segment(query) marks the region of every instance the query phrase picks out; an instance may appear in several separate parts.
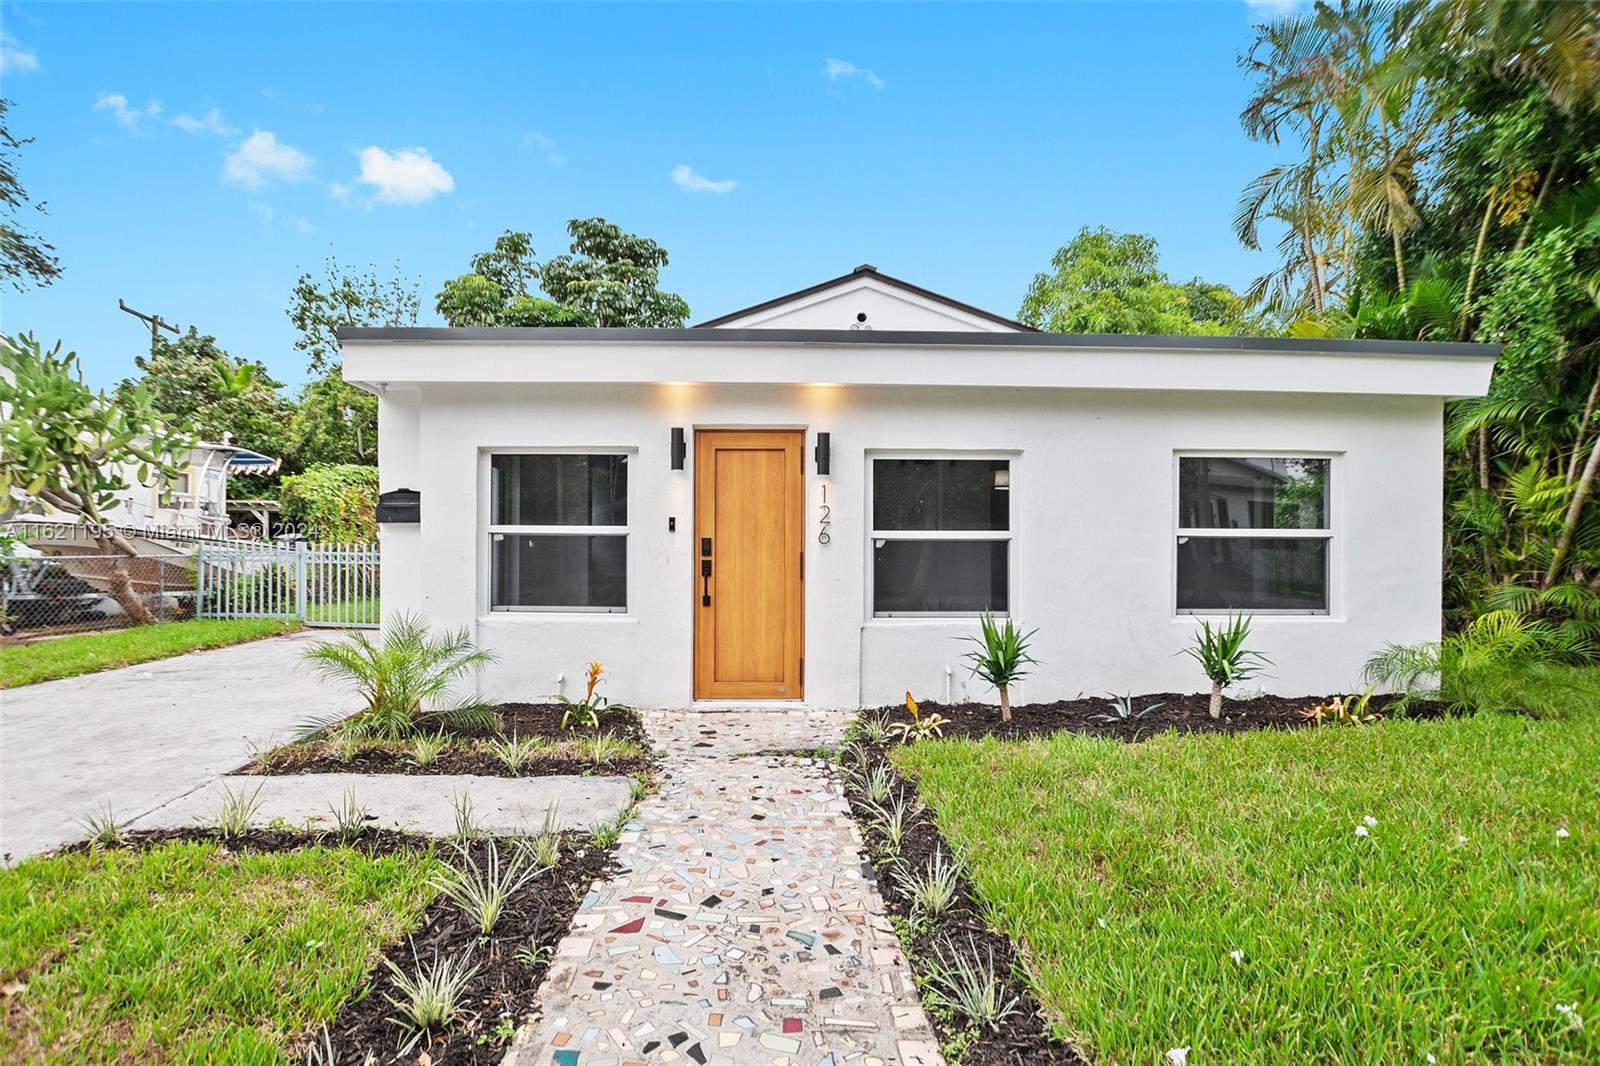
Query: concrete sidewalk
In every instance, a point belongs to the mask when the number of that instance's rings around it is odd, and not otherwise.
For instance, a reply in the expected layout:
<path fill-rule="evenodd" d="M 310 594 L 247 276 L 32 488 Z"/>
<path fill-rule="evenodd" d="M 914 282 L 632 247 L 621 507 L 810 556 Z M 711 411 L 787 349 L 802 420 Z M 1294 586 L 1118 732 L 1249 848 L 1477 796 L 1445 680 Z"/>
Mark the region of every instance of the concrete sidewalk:
<path fill-rule="evenodd" d="M 321 680 L 300 665 L 306 647 L 338 635 L 335 630 L 304 632 L 78 677 L 0 691 L 0 854 L 7 863 L 85 836 L 77 820 L 109 802 L 119 820 L 128 821 L 203 788 L 249 760 L 248 740 L 288 739 L 300 720 L 358 709 L 354 696 Z"/>

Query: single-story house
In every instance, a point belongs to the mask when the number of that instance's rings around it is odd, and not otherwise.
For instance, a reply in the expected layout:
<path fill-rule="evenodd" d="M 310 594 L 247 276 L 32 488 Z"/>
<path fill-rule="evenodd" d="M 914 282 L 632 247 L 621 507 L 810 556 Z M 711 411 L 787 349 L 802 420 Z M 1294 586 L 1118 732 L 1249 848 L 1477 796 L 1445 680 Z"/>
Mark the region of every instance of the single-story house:
<path fill-rule="evenodd" d="M 580 693 L 585 662 L 605 663 L 611 699 L 644 706 L 770 701 L 850 707 L 919 699 L 992 699 L 963 660 L 983 610 L 1010 615 L 1035 635 L 1037 666 L 1019 696 L 1034 701 L 1110 692 L 1201 691 L 1207 685 L 1183 650 L 1202 621 L 1241 611 L 1254 616 L 1253 643 L 1273 664 L 1252 686 L 1285 694 L 1323 694 L 1357 687 L 1364 659 L 1386 642 L 1432 641 L 1440 636 L 1443 402 L 1485 393 L 1497 348 L 1473 344 L 1231 337 L 1084 336 L 1045 333 L 861 266 L 845 276 L 688 328 L 343 329 L 344 376 L 379 396 L 383 610 L 420 614 L 436 627 L 466 628 L 501 660 L 480 679 L 485 693 L 510 700 Z"/>

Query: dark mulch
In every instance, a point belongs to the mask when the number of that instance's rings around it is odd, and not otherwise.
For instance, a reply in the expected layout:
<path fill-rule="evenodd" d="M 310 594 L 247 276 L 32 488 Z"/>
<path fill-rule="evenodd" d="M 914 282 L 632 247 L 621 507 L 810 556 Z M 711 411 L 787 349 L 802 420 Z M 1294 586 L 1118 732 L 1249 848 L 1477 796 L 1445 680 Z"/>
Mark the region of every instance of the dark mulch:
<path fill-rule="evenodd" d="M 1007 936 L 987 926 L 973 885 L 962 875 L 955 905 L 934 923 L 911 923 L 911 906 L 887 867 L 879 869 L 878 886 L 890 913 L 901 920 L 902 944 L 911 967 L 919 978 L 928 979 L 942 959 L 946 965 L 964 956 L 987 964 L 990 958 L 1007 994 L 1016 999 L 1020 1008 L 994 1030 L 968 1034 L 961 1060 L 963 1066 L 1087 1066 L 1087 1060 L 1068 1044 L 1052 1037 L 1042 1006 L 1020 976 L 1022 971 L 1016 946 Z M 937 849 L 948 861 L 955 854 L 941 836 L 931 810 L 915 801 L 915 788 L 895 773 L 895 800 L 902 797 L 916 808 L 898 854 L 910 869 L 923 870 Z M 869 855 L 883 855 L 886 841 L 846 773 L 846 797 L 868 846 Z M 926 988 L 922 998 L 933 1027 L 944 1045 L 962 1038 L 964 1021 L 933 1008 Z M 868 747 L 866 769 L 888 764 L 884 748 Z"/>
<path fill-rule="evenodd" d="M 950 720 L 941 735 L 946 738 L 1025 738 L 1065 731 L 1135 742 L 1169 731 L 1184 733 L 1230 733 L 1261 729 L 1289 730 L 1309 726 L 1300 713 L 1310 706 L 1335 698 L 1331 696 L 1286 697 L 1266 695 L 1244 700 L 1225 700 L 1219 720 L 1209 717 L 1207 694 L 1151 693 L 1132 698 L 1135 713 L 1160 703 L 1156 710 L 1133 720 L 1102 720 L 1095 716 L 1114 715 L 1114 705 L 1108 697 L 1094 697 L 1013 706 L 1013 721 L 1002 723 L 998 706 L 973 703 L 952 704 L 922 703 L 919 708 L 924 716 L 935 712 Z M 1413 699 L 1405 711 L 1408 718 L 1437 718 L 1449 713 L 1446 705 Z M 1396 696 L 1374 695 L 1370 708 L 1381 713 L 1394 702 Z M 911 720 L 904 706 L 880 708 L 893 721 Z"/>
<path fill-rule="evenodd" d="M 563 832 L 562 860 L 553 871 L 540 875 L 510 897 L 492 935 L 481 939 L 474 923 L 447 899 L 436 899 L 428 908 L 417 931 L 382 953 L 406 974 L 415 975 L 418 959 L 427 964 L 468 952 L 479 968 L 467 986 L 461 1022 L 426 1046 L 420 1044 L 405 1055 L 398 1052 L 405 1035 L 390 1019 L 396 1011 L 385 995 L 401 998 L 392 972 L 380 962 L 325 1029 L 340 1062 L 415 1063 L 425 1050 L 435 1066 L 500 1063 L 506 1053 L 505 1042 L 494 1032 L 503 1016 L 516 1026 L 532 1010 L 555 944 L 566 934 L 578 906 L 593 881 L 611 878 L 616 868 L 609 850 L 594 848 L 585 832 Z M 225 840 L 213 828 L 138 831 L 125 836 L 118 846 L 137 851 L 177 841 L 212 841 L 236 852 L 274 852 L 314 846 L 347 846 L 375 856 L 432 846 L 449 860 L 452 848 L 432 838 L 375 828 L 343 842 L 336 834 L 260 828 Z M 485 863 L 489 840 L 469 844 L 480 866 Z M 539 955 L 535 966 L 516 958 L 519 948 L 531 948 Z M 325 1032 L 320 1027 L 300 1040 L 322 1046 Z M 74 844 L 62 851 L 86 851 L 88 844 Z M 501 841 L 502 861 L 510 844 Z M 299 1048 L 289 1058 L 299 1062 Z"/>
<path fill-rule="evenodd" d="M 327 773 L 404 774 L 421 775 L 472 775 L 510 777 L 573 775 L 625 776 L 651 772 L 653 763 L 648 754 L 619 757 L 599 768 L 587 758 L 542 756 L 513 774 L 493 753 L 464 745 L 449 747 L 427 766 L 418 766 L 405 751 L 362 750 L 349 761 L 342 761 L 329 752 L 306 758 L 267 762 L 255 760 L 235 772 L 247 774 L 281 775 Z M 506 703 L 495 707 L 499 726 L 494 733 L 447 727 L 443 732 L 464 741 L 488 741 L 507 737 L 582 741 L 603 733 L 634 742 L 648 753 L 651 745 L 639 714 L 630 708 L 612 708 L 602 717 L 600 727 L 576 725 L 563 731 L 560 724 L 564 708 L 557 704 Z"/>
<path fill-rule="evenodd" d="M 506 1056 L 505 1043 L 495 1032 L 503 1017 L 517 1026 L 533 1008 L 555 944 L 567 933 L 578 906 L 593 881 L 609 879 L 616 867 L 609 852 L 593 847 L 584 833 L 565 833 L 562 861 L 554 871 L 538 877 L 511 896 L 491 936 L 479 937 L 476 925 L 451 902 L 438 899 L 428 910 L 418 931 L 383 954 L 405 973 L 415 974 L 418 959 L 429 966 L 435 958 L 453 958 L 469 952 L 478 969 L 466 987 L 463 1022 L 431 1043 L 401 1055 L 396 1045 L 402 1032 L 391 1019 L 396 1010 L 385 996 L 401 997 L 389 967 L 380 964 L 328 1028 L 339 1062 L 364 1062 L 369 1052 L 378 1063 L 414 1063 L 425 1050 L 434 1066 L 498 1063 Z M 538 953 L 533 966 L 516 955 L 524 947 Z M 481 866 L 487 842 L 474 843 Z M 321 1029 L 309 1036 L 320 1045 Z"/>

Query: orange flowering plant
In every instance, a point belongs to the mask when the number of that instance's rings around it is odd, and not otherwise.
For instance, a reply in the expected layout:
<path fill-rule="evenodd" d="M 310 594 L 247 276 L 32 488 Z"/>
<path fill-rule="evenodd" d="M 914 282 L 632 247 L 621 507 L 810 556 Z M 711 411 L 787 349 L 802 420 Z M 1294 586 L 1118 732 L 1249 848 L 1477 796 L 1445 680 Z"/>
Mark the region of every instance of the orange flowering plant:
<path fill-rule="evenodd" d="M 598 728 L 602 716 L 610 707 L 608 699 L 595 692 L 605 673 L 602 662 L 592 661 L 587 664 L 585 675 L 585 693 L 580 701 L 558 694 L 552 697 L 565 708 L 560 723 L 563 730 L 578 727 Z"/>

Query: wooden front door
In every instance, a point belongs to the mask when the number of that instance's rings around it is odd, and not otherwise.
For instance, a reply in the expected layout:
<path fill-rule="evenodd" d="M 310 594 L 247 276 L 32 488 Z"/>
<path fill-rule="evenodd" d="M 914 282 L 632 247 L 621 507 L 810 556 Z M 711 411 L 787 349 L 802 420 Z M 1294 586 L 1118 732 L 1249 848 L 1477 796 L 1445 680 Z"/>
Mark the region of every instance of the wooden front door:
<path fill-rule="evenodd" d="M 696 699 L 762 699 L 795 700 L 803 698 L 803 431 L 700 431 L 696 433 L 694 570 L 695 640 L 694 690 Z"/>

